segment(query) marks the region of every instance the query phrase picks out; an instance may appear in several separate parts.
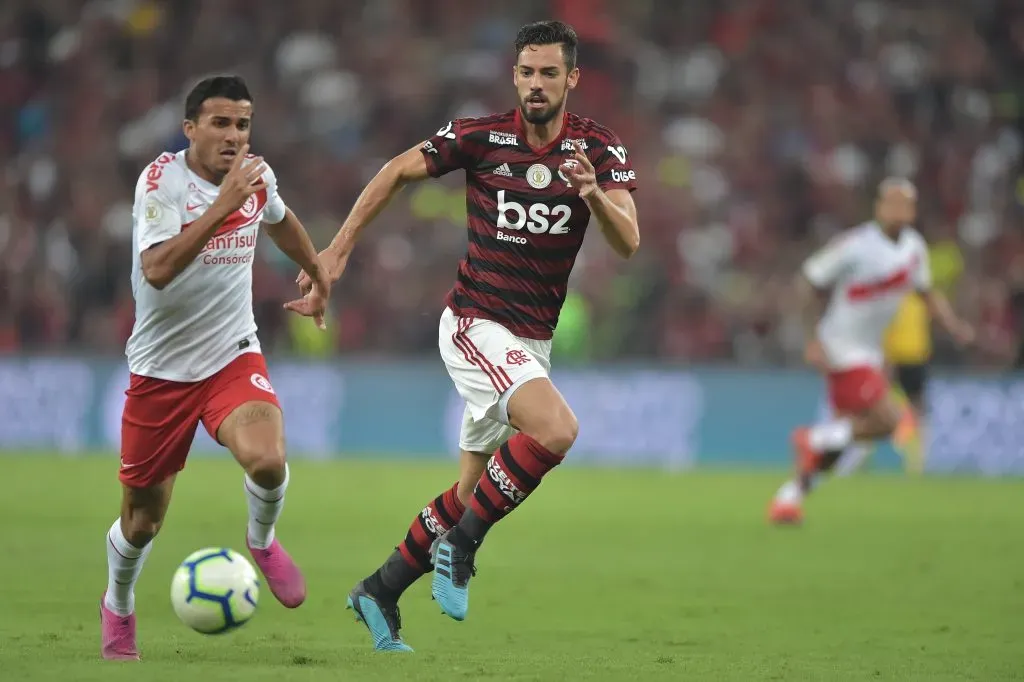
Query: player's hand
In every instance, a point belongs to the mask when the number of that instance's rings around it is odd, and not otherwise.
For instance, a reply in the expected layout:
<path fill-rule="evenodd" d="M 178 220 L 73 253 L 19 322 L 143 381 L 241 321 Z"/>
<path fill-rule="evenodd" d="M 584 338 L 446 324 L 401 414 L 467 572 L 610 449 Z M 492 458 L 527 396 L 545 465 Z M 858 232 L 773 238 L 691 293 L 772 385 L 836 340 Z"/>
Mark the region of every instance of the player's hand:
<path fill-rule="evenodd" d="M 325 318 L 330 291 L 330 283 L 321 280 L 312 284 L 309 291 L 302 298 L 285 303 L 284 308 L 303 316 L 312 317 L 318 328 L 322 330 L 326 330 Z"/>
<path fill-rule="evenodd" d="M 961 347 L 967 347 L 973 345 L 976 340 L 976 333 L 972 325 L 965 321 L 959 320 L 949 331 L 955 343 Z"/>
<path fill-rule="evenodd" d="M 561 165 L 560 169 L 568 180 L 570 185 L 577 189 L 581 198 L 585 198 L 598 189 L 595 169 L 586 155 L 585 151 L 580 142 L 574 140 L 572 143 L 575 150 L 574 154 Z"/>
<path fill-rule="evenodd" d="M 817 339 L 813 339 L 806 344 L 804 354 L 804 360 L 807 365 L 823 373 L 827 373 L 829 370 L 828 360 L 821 342 Z"/>
<path fill-rule="evenodd" d="M 332 248 L 327 248 L 319 254 L 321 266 L 325 274 L 325 282 L 329 285 L 337 281 L 341 276 L 347 264 L 348 257 L 339 255 Z M 295 280 L 298 285 L 301 293 L 304 296 L 310 292 L 313 286 L 313 280 L 306 271 L 301 271 Z"/>
<path fill-rule="evenodd" d="M 246 164 L 246 156 L 250 147 L 246 143 L 238 152 L 230 169 L 221 182 L 219 195 L 215 202 L 225 209 L 228 214 L 232 213 L 242 207 L 246 200 L 252 195 L 266 188 L 267 184 L 261 176 L 268 169 L 262 157 L 256 157 Z"/>

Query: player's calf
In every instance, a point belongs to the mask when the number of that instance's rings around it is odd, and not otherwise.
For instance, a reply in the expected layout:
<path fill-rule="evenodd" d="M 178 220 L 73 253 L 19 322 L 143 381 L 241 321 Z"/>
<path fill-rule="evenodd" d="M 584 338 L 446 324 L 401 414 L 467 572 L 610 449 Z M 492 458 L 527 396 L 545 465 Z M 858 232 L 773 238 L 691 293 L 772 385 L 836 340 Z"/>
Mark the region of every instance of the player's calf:
<path fill-rule="evenodd" d="M 160 530 L 169 502 L 174 480 L 173 476 L 162 483 L 147 488 L 123 487 L 121 514 L 107 531 L 105 542 L 108 567 L 108 583 L 100 604 L 101 628 L 101 656 L 111 660 L 137 660 L 139 656 L 136 641 L 135 595 L 134 589 L 152 547 L 152 540 Z"/>
<path fill-rule="evenodd" d="M 466 513 L 452 532 L 451 540 L 469 550 L 475 550 L 491 526 L 519 506 L 539 485 L 544 476 L 561 462 L 574 443 L 578 434 L 578 423 L 576 417 L 552 383 L 546 377 L 525 382 L 508 400 L 508 422 L 519 431 L 500 447 L 490 458 L 478 482 Z"/>
<path fill-rule="evenodd" d="M 899 405 L 890 398 L 882 398 L 853 416 L 844 416 L 823 422 L 807 428 L 796 429 L 793 436 L 793 445 L 797 468 L 797 477 L 780 486 L 769 506 L 769 520 L 778 524 L 788 524 L 801 523 L 803 516 L 802 501 L 855 445 L 891 436 L 898 426 L 901 415 Z"/>
<path fill-rule="evenodd" d="M 547 378 L 528 380 L 508 400 L 509 423 L 520 431 L 505 443 L 490 457 L 473 493 L 469 506 L 457 525 L 435 542 L 431 549 L 434 572 L 432 594 L 446 614 L 457 620 L 464 619 L 468 610 L 468 582 L 475 572 L 475 554 L 490 528 L 524 502 L 539 485 L 544 476 L 560 463 L 575 441 L 578 433 L 578 421 L 560 394 Z"/>
<path fill-rule="evenodd" d="M 246 538 L 250 553 L 264 575 L 272 593 L 285 607 L 294 608 L 305 602 L 306 586 L 303 575 L 291 557 L 276 538 L 275 526 L 283 509 L 289 480 L 289 470 L 286 462 L 281 411 L 275 404 L 259 401 L 250 401 L 233 410 L 217 431 L 219 440 L 228 448 L 245 471 L 244 488 L 249 514 Z"/>

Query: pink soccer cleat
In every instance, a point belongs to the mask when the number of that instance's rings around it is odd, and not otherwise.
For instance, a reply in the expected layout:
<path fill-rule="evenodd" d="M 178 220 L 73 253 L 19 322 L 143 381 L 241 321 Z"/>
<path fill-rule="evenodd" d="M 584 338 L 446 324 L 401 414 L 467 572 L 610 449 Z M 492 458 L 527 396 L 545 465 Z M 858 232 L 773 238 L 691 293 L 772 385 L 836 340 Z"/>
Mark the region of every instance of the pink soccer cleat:
<path fill-rule="evenodd" d="M 109 660 L 140 660 L 136 642 L 136 617 L 134 613 L 127 616 L 120 616 L 108 609 L 105 605 L 105 593 L 100 605 L 102 640 L 101 654 L 103 658 Z"/>
<path fill-rule="evenodd" d="M 295 608 L 302 604 L 306 597 L 306 586 L 304 578 L 298 567 L 276 538 L 266 549 L 252 548 L 247 536 L 246 543 L 251 555 L 263 574 L 271 591 L 281 604 L 288 608 Z"/>
<path fill-rule="evenodd" d="M 803 521 L 803 513 L 802 508 L 799 503 L 781 501 L 779 500 L 773 500 L 769 507 L 768 516 L 770 522 L 777 525 L 800 525 Z"/>

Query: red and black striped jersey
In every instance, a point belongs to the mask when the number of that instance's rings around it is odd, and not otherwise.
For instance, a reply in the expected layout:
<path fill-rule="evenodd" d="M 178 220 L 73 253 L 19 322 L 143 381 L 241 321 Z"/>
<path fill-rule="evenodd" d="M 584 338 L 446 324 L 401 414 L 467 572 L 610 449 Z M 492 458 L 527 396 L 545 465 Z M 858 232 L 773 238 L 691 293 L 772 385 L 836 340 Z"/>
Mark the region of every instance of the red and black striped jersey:
<path fill-rule="evenodd" d="M 421 146 L 429 173 L 436 178 L 460 168 L 465 171 L 468 232 L 468 252 L 460 264 L 455 285 L 445 301 L 457 316 L 487 319 L 502 324 L 517 336 L 540 340 L 552 338 L 567 291 L 568 280 L 591 217 L 589 208 L 558 168 L 575 153 L 571 142 L 580 141 L 596 171 L 598 185 L 603 189 L 636 189 L 636 176 L 625 148 L 614 132 L 592 120 L 566 112 L 559 137 L 543 148 L 533 149 L 527 142 L 518 108 L 505 113 L 478 118 L 455 119 L 444 126 Z"/>

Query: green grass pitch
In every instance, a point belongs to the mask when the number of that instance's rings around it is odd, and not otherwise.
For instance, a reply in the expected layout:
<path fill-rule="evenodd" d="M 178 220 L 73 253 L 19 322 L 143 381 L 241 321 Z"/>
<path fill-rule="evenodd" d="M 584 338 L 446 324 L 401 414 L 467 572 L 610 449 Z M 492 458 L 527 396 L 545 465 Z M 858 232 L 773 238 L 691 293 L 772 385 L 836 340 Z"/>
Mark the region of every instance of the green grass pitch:
<path fill-rule="evenodd" d="M 406 640 L 417 650 L 413 655 L 385 655 L 370 651 L 368 635 L 344 608 L 347 590 L 388 555 L 422 505 L 455 479 L 455 464 L 394 461 L 296 462 L 279 535 L 307 573 L 310 594 L 305 606 L 286 612 L 265 590 L 255 619 L 239 631 L 215 638 L 194 634 L 176 621 L 169 603 L 169 581 L 177 563 L 200 546 L 225 545 L 244 551 L 245 508 L 240 472 L 231 461 L 196 459 L 180 478 L 174 504 L 141 579 L 137 596 L 142 664 L 99 661 L 98 601 L 105 584 L 104 533 L 117 512 L 116 458 L 0 457 L 9 491 L 0 498 L 0 678 L 13 681 L 217 680 L 222 681 L 432 680 L 513 681 L 594 680 L 920 680 L 1024 680 L 1024 481 L 908 478 L 870 475 L 829 482 L 808 505 L 808 522 L 800 529 L 771 529 L 764 521 L 765 503 L 779 482 L 778 474 L 717 472 L 675 474 L 566 468 L 554 473 L 530 501 L 493 531 L 479 558 L 468 621 L 459 624 L 444 617 L 430 600 L 427 580 L 415 585 L 403 602 Z"/>

